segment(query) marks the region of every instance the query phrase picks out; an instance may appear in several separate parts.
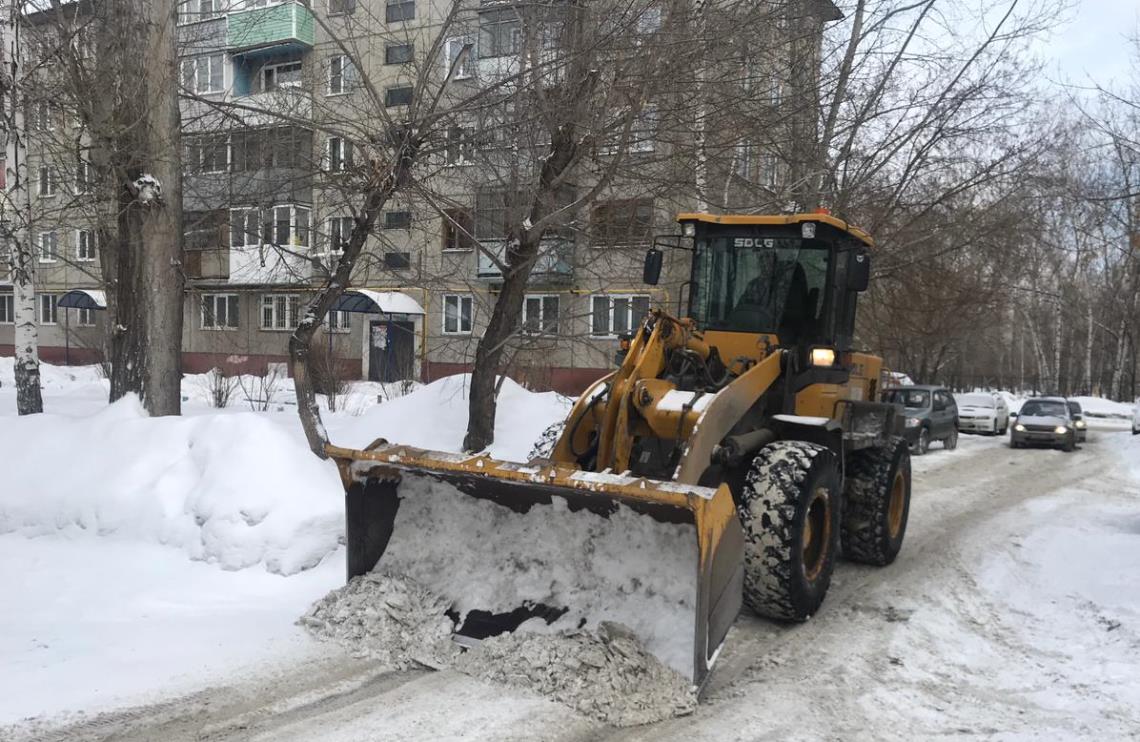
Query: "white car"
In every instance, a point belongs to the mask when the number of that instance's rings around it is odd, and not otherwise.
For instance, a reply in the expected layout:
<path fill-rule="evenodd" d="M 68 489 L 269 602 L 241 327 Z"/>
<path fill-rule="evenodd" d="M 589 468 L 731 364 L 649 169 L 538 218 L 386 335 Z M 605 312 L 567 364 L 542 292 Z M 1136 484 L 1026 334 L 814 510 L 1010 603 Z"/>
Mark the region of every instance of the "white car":
<path fill-rule="evenodd" d="M 996 394 L 984 393 L 954 394 L 959 413 L 959 429 L 963 432 L 975 432 L 1004 435 L 1009 426 L 1010 410 L 1004 398 Z"/>

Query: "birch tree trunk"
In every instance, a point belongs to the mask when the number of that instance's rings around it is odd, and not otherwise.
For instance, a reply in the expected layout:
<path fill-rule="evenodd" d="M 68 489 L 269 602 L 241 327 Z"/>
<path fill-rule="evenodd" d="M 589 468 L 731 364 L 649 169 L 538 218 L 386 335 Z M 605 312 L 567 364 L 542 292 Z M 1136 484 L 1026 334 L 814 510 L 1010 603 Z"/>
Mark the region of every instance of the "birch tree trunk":
<path fill-rule="evenodd" d="M 11 280 L 13 284 L 14 320 L 14 372 L 17 395 L 17 410 L 20 415 L 42 413 L 43 407 L 38 350 L 38 329 L 36 314 L 35 272 L 36 260 L 30 238 L 30 204 L 28 188 L 22 73 L 24 60 L 21 51 L 21 7 L 13 0 L 8 9 L 5 32 L 8 48 L 3 50 L 9 115 L 4 122 L 8 130 L 5 154 L 13 174 L 13 180 L 3 217 L 6 222 L 4 238 L 9 241 Z"/>

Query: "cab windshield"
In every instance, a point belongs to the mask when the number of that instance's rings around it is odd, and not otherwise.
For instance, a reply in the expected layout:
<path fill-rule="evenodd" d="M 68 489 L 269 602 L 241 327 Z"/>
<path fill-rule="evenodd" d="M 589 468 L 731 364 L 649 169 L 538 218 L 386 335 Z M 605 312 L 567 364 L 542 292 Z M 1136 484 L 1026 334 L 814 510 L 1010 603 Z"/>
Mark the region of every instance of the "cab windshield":
<path fill-rule="evenodd" d="M 693 301 L 693 316 L 703 329 L 758 333 L 775 333 L 784 344 L 819 336 L 830 250 L 821 243 L 796 237 L 719 237 L 697 240 L 695 247 Z"/>

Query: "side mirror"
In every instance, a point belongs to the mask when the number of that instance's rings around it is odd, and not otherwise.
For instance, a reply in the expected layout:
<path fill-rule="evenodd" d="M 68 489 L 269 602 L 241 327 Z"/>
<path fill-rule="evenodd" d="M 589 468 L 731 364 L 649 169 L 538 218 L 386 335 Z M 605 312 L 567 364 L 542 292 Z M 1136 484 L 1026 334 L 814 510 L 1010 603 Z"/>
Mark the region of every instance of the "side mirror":
<path fill-rule="evenodd" d="M 1018 413 L 1014 411 L 1010 411 L 1009 416 L 1011 419 L 1015 419 L 1018 417 Z"/>
<path fill-rule="evenodd" d="M 646 253 L 643 271 L 643 281 L 645 284 L 655 286 L 659 281 L 663 263 L 663 252 L 656 248 L 652 248 Z"/>
<path fill-rule="evenodd" d="M 869 285 L 870 275 L 870 257 L 866 250 L 859 249 L 849 252 L 847 276 L 847 289 L 857 292 L 866 291 Z"/>

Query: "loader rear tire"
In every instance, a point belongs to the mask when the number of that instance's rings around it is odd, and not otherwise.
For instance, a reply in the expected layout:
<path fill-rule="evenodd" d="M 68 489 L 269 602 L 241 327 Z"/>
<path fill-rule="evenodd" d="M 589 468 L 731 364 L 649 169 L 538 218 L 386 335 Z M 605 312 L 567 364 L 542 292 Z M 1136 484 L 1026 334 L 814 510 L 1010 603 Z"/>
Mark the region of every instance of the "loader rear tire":
<path fill-rule="evenodd" d="M 848 461 L 845 508 L 841 532 L 844 557 L 851 561 L 883 567 L 893 562 L 901 548 L 908 520 L 911 489 L 911 469 L 909 448 L 902 438 L 892 438 L 889 445 L 853 453 Z"/>
<path fill-rule="evenodd" d="M 761 449 L 753 461 L 738 498 L 738 513 L 745 536 L 744 561 L 744 601 L 757 615 L 783 621 L 804 621 L 818 610 L 828 589 L 839 544 L 841 492 L 837 457 L 829 448 L 802 441 L 777 441 Z"/>

